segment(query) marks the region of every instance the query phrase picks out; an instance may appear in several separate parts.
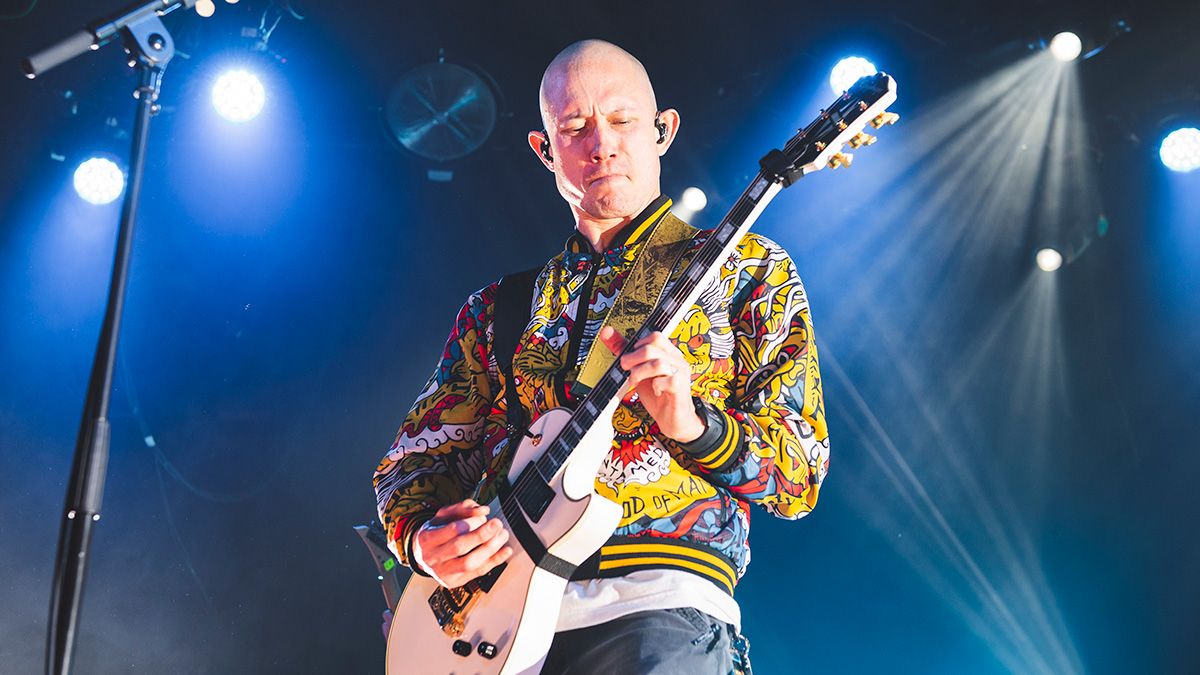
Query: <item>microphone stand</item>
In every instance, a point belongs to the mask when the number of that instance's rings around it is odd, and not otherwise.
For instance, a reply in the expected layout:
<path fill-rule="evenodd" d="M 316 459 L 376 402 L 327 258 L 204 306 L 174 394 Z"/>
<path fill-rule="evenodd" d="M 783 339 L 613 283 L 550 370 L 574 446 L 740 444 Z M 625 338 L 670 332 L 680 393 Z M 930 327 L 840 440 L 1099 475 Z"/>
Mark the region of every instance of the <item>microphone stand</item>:
<path fill-rule="evenodd" d="M 115 358 L 122 315 L 138 199 L 141 191 L 150 118 L 161 109 L 157 102 L 165 67 L 175 52 L 173 40 L 159 17 L 177 8 L 194 6 L 197 0 L 143 0 L 91 23 L 86 28 L 22 61 L 22 68 L 30 79 L 87 51 L 95 50 L 120 35 L 130 66 L 139 71 L 139 82 L 134 94 L 137 104 L 129 167 L 129 177 L 121 213 L 113 268 L 105 313 L 91 371 L 60 528 L 48 625 L 45 672 L 49 675 L 65 675 L 70 672 L 92 530 L 99 519 L 109 453 L 110 432 L 108 414 Z"/>

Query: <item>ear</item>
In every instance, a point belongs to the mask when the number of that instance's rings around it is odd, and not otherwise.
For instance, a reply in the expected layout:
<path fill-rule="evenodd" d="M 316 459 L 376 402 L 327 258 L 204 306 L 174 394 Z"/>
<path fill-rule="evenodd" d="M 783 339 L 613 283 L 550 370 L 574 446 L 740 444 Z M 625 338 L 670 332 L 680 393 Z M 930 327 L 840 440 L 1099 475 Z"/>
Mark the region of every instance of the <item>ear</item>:
<path fill-rule="evenodd" d="M 672 108 L 664 110 L 659 113 L 659 118 L 667 129 L 666 140 L 657 146 L 659 157 L 663 156 L 671 146 L 678 132 L 680 124 L 680 116 L 677 110 Z"/>
<path fill-rule="evenodd" d="M 535 155 L 548 170 L 553 171 L 553 162 L 544 157 L 542 151 L 542 144 L 549 141 L 544 134 L 538 131 L 530 131 L 528 134 L 528 143 Z"/>

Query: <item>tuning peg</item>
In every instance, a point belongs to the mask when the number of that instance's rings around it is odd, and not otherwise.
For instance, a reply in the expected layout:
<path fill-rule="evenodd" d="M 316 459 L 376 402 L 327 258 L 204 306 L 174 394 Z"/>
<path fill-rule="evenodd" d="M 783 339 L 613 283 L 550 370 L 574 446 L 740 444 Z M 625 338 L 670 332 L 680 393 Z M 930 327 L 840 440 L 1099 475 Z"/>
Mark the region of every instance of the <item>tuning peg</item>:
<path fill-rule="evenodd" d="M 877 138 L 864 132 L 859 132 L 847 141 L 852 148 L 857 148 L 870 145 L 876 142 Z"/>
<path fill-rule="evenodd" d="M 899 115 L 895 113 L 885 111 L 879 114 L 878 116 L 871 120 L 871 125 L 877 129 L 885 125 L 892 125 L 900 119 Z"/>
<path fill-rule="evenodd" d="M 844 166 L 847 167 L 851 166 L 853 159 L 853 155 L 848 153 L 839 152 L 832 155 L 828 161 L 828 166 L 833 169 L 836 169 Z"/>

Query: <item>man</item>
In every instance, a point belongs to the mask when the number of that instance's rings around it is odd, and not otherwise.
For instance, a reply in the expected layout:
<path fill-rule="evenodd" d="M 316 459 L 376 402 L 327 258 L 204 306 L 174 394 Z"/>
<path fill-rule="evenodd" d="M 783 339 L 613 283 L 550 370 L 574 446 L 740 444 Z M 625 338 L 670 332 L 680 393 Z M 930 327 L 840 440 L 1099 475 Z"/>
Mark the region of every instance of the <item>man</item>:
<path fill-rule="evenodd" d="M 624 507 L 623 519 L 593 565 L 582 567 L 567 589 L 545 673 L 728 673 L 740 612 L 732 591 L 748 562 L 749 501 L 759 503 L 776 516 L 795 520 L 812 510 L 828 466 L 828 444 L 816 351 L 806 297 L 790 257 L 772 241 L 748 234 L 673 335 L 652 334 L 620 360 L 631 375 L 613 421 L 617 437 L 596 479 L 596 492 Z M 594 40 L 571 44 L 550 63 L 541 82 L 540 100 L 545 132 L 530 132 L 529 145 L 554 178 L 576 221 L 565 251 L 547 263 L 535 281 L 529 318 L 512 362 L 513 383 L 527 421 L 555 407 L 576 405 L 571 389 L 590 348 L 623 352 L 623 339 L 611 329 L 598 330 L 642 247 L 671 205 L 659 188 L 660 161 L 678 133 L 680 118 L 676 110 L 658 110 L 650 80 L 640 62 L 617 46 Z M 374 477 L 380 516 L 399 557 L 416 571 L 453 588 L 487 572 L 512 556 L 507 532 L 484 506 L 495 494 L 494 476 L 503 474 L 516 446 L 506 431 L 505 379 L 492 353 L 495 283 L 472 295 L 458 315 L 439 366 L 405 420 Z M 695 252 L 710 233 L 699 232 L 689 250 Z"/>

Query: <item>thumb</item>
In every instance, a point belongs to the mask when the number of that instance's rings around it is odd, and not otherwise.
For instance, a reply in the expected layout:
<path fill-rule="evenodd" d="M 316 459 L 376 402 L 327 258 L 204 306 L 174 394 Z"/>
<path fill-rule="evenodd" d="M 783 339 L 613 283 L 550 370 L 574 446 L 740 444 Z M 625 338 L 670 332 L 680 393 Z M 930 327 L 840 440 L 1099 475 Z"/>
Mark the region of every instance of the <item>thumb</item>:
<path fill-rule="evenodd" d="M 610 326 L 606 326 L 600 330 L 598 336 L 602 343 L 615 355 L 620 355 L 625 347 L 625 339 L 619 334 L 617 330 Z"/>

